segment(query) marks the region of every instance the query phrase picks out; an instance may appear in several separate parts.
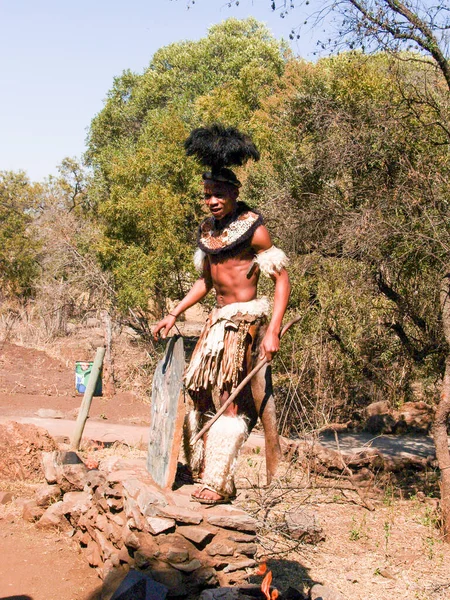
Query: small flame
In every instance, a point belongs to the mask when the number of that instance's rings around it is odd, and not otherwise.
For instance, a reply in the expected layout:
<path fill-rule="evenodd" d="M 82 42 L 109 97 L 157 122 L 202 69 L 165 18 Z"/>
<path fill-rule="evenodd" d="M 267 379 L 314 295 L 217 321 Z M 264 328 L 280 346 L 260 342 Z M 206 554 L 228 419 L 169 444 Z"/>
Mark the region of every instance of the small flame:
<path fill-rule="evenodd" d="M 270 589 L 272 581 L 273 576 L 271 571 L 267 571 L 267 564 L 264 560 L 260 564 L 258 568 L 255 572 L 256 575 L 265 575 L 261 585 L 261 591 L 264 593 L 266 600 L 276 600 L 279 596 L 279 592 L 275 588 L 270 594 Z"/>
<path fill-rule="evenodd" d="M 265 596 L 267 600 L 271 600 L 270 589 L 270 588 L 272 581 L 272 572 L 268 571 L 261 585 L 261 589 Z"/>

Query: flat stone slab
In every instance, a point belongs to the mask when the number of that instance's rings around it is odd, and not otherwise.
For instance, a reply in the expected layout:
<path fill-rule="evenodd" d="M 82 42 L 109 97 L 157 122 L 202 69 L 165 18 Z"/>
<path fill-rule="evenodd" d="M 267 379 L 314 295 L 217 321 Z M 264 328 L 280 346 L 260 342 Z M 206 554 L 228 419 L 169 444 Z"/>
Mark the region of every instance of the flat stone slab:
<path fill-rule="evenodd" d="M 193 524 L 198 525 L 202 520 L 202 515 L 195 511 L 190 509 L 178 506 L 169 505 L 158 509 L 158 514 L 161 516 L 175 519 L 178 522 L 189 524 Z"/>
<path fill-rule="evenodd" d="M 174 519 L 165 518 L 157 517 L 147 517 L 147 521 L 150 531 L 153 535 L 157 535 L 174 527 L 176 523 Z"/>
<path fill-rule="evenodd" d="M 256 561 L 252 559 L 248 558 L 249 559 L 240 559 L 228 564 L 228 566 L 224 568 L 224 573 L 228 573 L 247 568 L 254 567 L 257 565 Z"/>
<path fill-rule="evenodd" d="M 187 539 L 197 544 L 201 544 L 213 537 L 214 533 L 207 529 L 200 526 L 180 526 L 177 528 L 177 532 Z"/>
<path fill-rule="evenodd" d="M 156 507 L 164 507 L 167 503 L 164 495 L 155 488 L 148 486 L 144 486 L 141 484 L 140 488 L 141 488 L 136 499 L 138 505 L 144 515 L 153 516 L 156 511 Z M 172 514 L 167 516 L 172 517 Z"/>
<path fill-rule="evenodd" d="M 178 570 L 184 572 L 189 573 L 194 571 L 202 567 L 202 563 L 197 559 L 193 559 L 187 563 L 174 563 L 169 561 L 169 564 Z"/>
<path fill-rule="evenodd" d="M 236 532 L 235 533 L 231 533 L 228 537 L 229 540 L 236 542 L 243 543 L 247 543 L 254 542 L 256 539 L 256 535 L 249 534 Z"/>
<path fill-rule="evenodd" d="M 223 506 L 212 509 L 207 513 L 206 518 L 207 522 L 213 525 L 226 528 L 235 529 L 239 531 L 248 531 L 252 532 L 256 531 L 256 527 L 257 523 L 256 520 L 244 512 L 237 509 Z"/>
<path fill-rule="evenodd" d="M 62 419 L 64 419 L 66 415 L 62 411 L 50 409 L 42 408 L 36 412 L 36 415 L 40 418 Z"/>
<path fill-rule="evenodd" d="M 123 470 L 114 471 L 110 472 L 107 476 L 107 481 L 111 483 L 120 483 L 127 480 L 131 479 L 136 478 L 136 471 L 129 469 L 121 469 Z"/>
<path fill-rule="evenodd" d="M 210 543 L 206 549 L 207 553 L 211 556 L 233 556 L 236 549 L 235 543 L 227 542 L 218 542 L 214 543 Z"/>

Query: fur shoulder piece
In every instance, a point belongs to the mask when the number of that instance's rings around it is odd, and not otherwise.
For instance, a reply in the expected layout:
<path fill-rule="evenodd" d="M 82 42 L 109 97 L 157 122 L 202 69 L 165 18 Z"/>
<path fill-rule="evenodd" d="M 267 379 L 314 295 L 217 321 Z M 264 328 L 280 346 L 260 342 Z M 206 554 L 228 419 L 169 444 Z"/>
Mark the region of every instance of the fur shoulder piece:
<path fill-rule="evenodd" d="M 263 218 L 261 214 L 251 209 L 244 202 L 238 202 L 237 211 L 228 222 L 219 225 L 212 216 L 205 219 L 199 226 L 197 243 L 200 249 L 207 254 L 211 254 L 215 255 L 232 250 L 249 240 L 258 227 L 263 224 Z"/>
<path fill-rule="evenodd" d="M 285 253 L 280 249 L 274 246 L 256 255 L 254 260 L 258 265 L 262 273 L 268 277 L 269 277 L 277 272 L 278 273 L 287 266 L 289 260 Z"/>
<path fill-rule="evenodd" d="M 193 258 L 195 268 L 198 273 L 201 274 L 203 273 L 204 261 L 206 256 L 204 251 L 199 248 L 197 248 L 194 254 L 194 260 Z"/>

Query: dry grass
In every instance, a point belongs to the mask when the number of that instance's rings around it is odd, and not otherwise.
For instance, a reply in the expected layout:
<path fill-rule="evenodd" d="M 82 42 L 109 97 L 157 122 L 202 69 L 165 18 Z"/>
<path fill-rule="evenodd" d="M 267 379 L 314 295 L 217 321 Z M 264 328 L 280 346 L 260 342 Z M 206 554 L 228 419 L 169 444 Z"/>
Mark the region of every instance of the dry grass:
<path fill-rule="evenodd" d="M 58 335 L 46 326 L 41 307 L 31 305 L 25 308 L 15 304 L 0 310 L 0 351 L 3 343 L 7 341 L 23 347 L 45 352 L 49 357 L 60 361 L 68 367 L 73 368 L 74 362 L 78 360 L 88 361 L 94 359 L 96 348 L 105 344 L 105 333 L 99 314 L 94 314 L 76 323 L 67 323 L 67 334 Z M 142 400 L 147 401 L 151 390 L 152 377 L 159 355 L 151 343 L 143 341 L 128 328 L 115 327 L 112 348 L 116 389 L 122 391 L 130 391 Z"/>
<path fill-rule="evenodd" d="M 342 486 L 339 480 L 324 480 L 307 473 L 294 463 L 283 463 L 280 476 L 268 487 L 264 487 L 264 460 L 259 454 L 241 456 L 238 469 L 239 505 L 257 518 L 259 525 L 258 536 L 259 558 L 266 557 L 274 576 L 274 585 L 283 590 L 290 586 L 307 589 L 313 581 L 333 586 L 341 592 L 344 598 L 356 600 L 442 600 L 449 598 L 450 578 L 448 567 L 450 556 L 450 547 L 441 540 L 438 516 L 433 504 L 419 501 L 417 497 L 407 500 L 397 499 L 391 488 L 372 500 L 375 509 L 371 512 L 363 506 L 357 493 Z M 325 535 L 325 541 L 313 545 L 300 543 L 290 537 L 285 520 L 286 512 L 304 511 L 315 516 Z"/>

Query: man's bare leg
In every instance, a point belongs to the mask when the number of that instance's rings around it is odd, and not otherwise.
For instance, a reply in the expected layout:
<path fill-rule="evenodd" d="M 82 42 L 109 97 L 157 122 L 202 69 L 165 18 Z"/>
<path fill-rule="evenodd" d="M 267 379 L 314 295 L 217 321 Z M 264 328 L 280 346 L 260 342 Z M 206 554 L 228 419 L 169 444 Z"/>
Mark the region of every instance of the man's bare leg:
<path fill-rule="evenodd" d="M 251 379 L 251 388 L 254 402 L 259 416 L 263 425 L 265 437 L 265 449 L 266 465 L 267 483 L 268 485 L 275 474 L 282 455 L 277 427 L 275 405 L 272 387 L 271 372 L 270 366 L 266 365 Z"/>

